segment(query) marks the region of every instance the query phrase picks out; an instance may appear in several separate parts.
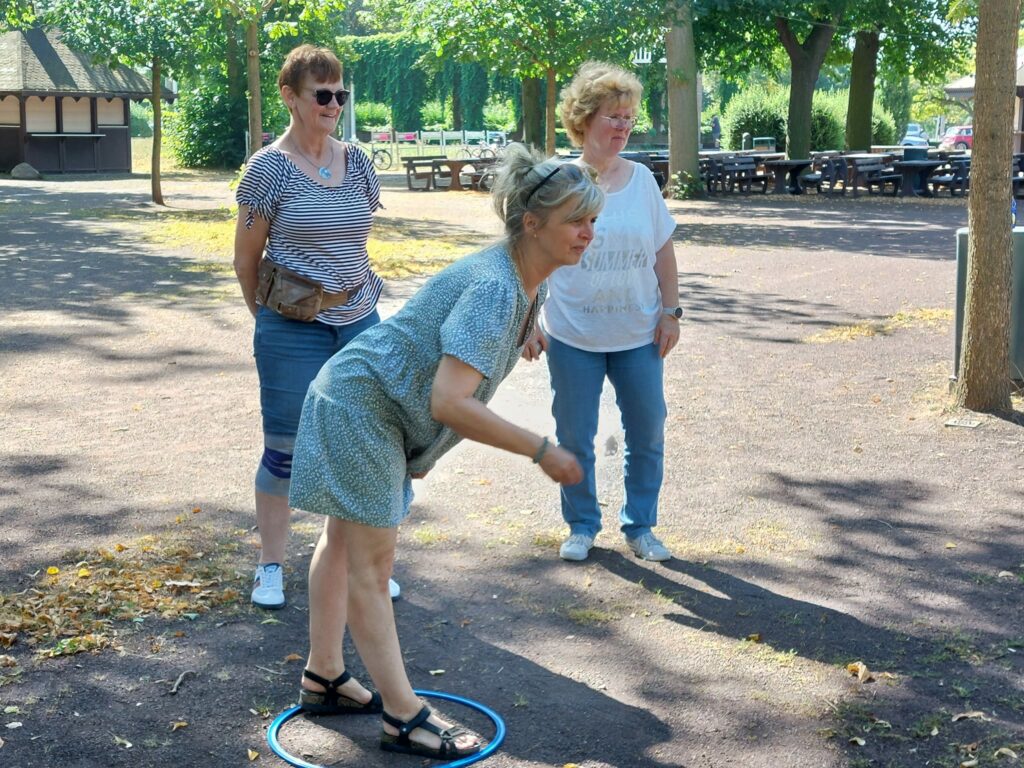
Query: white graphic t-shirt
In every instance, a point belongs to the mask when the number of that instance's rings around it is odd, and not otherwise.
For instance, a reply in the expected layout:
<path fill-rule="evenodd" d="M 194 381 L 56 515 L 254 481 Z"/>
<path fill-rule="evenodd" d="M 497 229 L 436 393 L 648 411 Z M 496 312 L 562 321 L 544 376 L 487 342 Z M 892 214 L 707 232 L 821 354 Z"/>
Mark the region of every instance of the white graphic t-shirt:
<path fill-rule="evenodd" d="M 663 304 L 654 268 L 657 250 L 670 238 L 676 226 L 669 212 L 653 175 L 645 166 L 634 163 L 630 181 L 620 190 L 606 195 L 606 202 L 596 221 L 594 238 L 578 265 L 560 267 L 548 278 L 549 296 L 543 307 L 541 321 L 544 332 L 562 342 L 586 351 L 611 352 L 636 348 L 653 342 L 653 334 L 662 312 Z"/>

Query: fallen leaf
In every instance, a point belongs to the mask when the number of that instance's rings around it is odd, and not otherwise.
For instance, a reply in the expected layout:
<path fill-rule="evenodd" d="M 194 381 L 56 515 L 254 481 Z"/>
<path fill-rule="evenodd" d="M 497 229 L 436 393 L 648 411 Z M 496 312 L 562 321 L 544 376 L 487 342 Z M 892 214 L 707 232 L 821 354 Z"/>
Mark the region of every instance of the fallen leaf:
<path fill-rule="evenodd" d="M 187 727 L 188 723 L 185 721 L 176 721 L 171 724 L 171 731 L 173 732 L 179 729 Z"/>
<path fill-rule="evenodd" d="M 59 568 L 54 566 L 51 566 L 47 568 L 47 574 L 50 575 L 56 575 L 60 573 L 60 569 Z"/>
<path fill-rule="evenodd" d="M 1002 747 L 994 752 L 993 757 L 1008 757 L 1012 759 L 1018 759 L 1018 754 L 1011 749 L 1007 747 Z"/>
<path fill-rule="evenodd" d="M 2 654 L 4 655 L 0 655 L 0 667 L 13 667 L 17 666 L 17 662 L 13 656 L 6 654 Z"/>
<path fill-rule="evenodd" d="M 939 731 L 938 727 L 934 725 L 929 735 L 933 737 L 938 735 Z"/>
<path fill-rule="evenodd" d="M 578 764 L 572 763 L 567 763 L 563 765 L 563 768 L 579 768 Z"/>
<path fill-rule="evenodd" d="M 852 675 L 856 676 L 859 682 L 863 683 L 872 681 L 874 678 L 867 666 L 863 662 L 859 661 L 847 665 L 846 670 Z"/>
<path fill-rule="evenodd" d="M 12 714 L 16 714 L 20 713 L 20 707 L 12 705 L 4 707 L 3 713 L 6 715 Z"/>
<path fill-rule="evenodd" d="M 128 548 L 124 545 L 119 543 L 115 545 L 114 549 L 118 552 L 122 552 L 126 550 Z"/>
<path fill-rule="evenodd" d="M 429 670 L 429 674 L 433 676 L 439 676 L 445 674 L 445 670 L 443 669 L 438 669 L 434 670 Z"/>
<path fill-rule="evenodd" d="M 1012 578 L 1016 575 L 1011 572 L 1006 570 L 998 572 L 998 578 Z"/>
<path fill-rule="evenodd" d="M 296 653 L 290 653 L 283 659 L 287 662 L 302 661 L 303 657 Z"/>
<path fill-rule="evenodd" d="M 251 749 L 248 749 L 247 752 L 248 759 L 250 762 L 254 761 L 259 758 L 259 753 Z"/>
<path fill-rule="evenodd" d="M 2 748 L 3 747 L 5 742 L 4 741 L 1 737 L 0 740 L 0 748 Z"/>
<path fill-rule="evenodd" d="M 953 549 L 957 548 L 957 544 L 952 542 L 948 542 L 944 545 L 946 549 Z"/>
<path fill-rule="evenodd" d="M 198 514 L 202 511 L 200 507 L 196 507 L 192 508 L 192 513 L 194 514 Z"/>
<path fill-rule="evenodd" d="M 77 574 L 79 578 L 87 578 L 91 576 L 91 571 L 87 568 L 83 567 L 78 570 Z"/>
<path fill-rule="evenodd" d="M 6 724 L 6 728 L 12 730 L 16 729 L 21 728 L 23 724 L 18 721 L 14 721 Z"/>
<path fill-rule="evenodd" d="M 989 720 L 982 711 L 970 711 L 968 712 L 958 713 L 951 718 L 952 722 L 957 722 L 966 719 L 974 719 Z"/>
<path fill-rule="evenodd" d="M 849 739 L 849 743 L 858 745 L 859 746 L 863 746 L 867 743 L 863 738 L 859 737 L 852 737 Z"/>
<path fill-rule="evenodd" d="M 975 768 L 979 764 L 977 758 L 973 758 L 960 763 L 960 768 Z"/>
<path fill-rule="evenodd" d="M 15 643 L 17 636 L 15 633 L 6 633 L 0 632 L 0 646 L 7 648 L 11 647 Z M 5 664 L 3 666 L 14 666 L 14 664 L 9 665 Z M 12 657 L 6 656 L 3 658 L 10 658 Z"/>
<path fill-rule="evenodd" d="M 121 737 L 114 735 L 114 740 L 116 744 L 125 748 L 125 749 L 129 749 L 133 746 L 131 742 Z"/>
<path fill-rule="evenodd" d="M 747 636 L 745 640 L 755 643 L 762 643 L 762 637 L 761 633 L 752 633 Z"/>

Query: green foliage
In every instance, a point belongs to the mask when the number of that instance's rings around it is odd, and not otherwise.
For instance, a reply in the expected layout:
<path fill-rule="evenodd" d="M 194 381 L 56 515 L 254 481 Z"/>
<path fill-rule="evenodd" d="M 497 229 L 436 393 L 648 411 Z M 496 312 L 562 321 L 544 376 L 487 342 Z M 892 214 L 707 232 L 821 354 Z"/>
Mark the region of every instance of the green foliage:
<path fill-rule="evenodd" d="M 820 151 L 831 150 L 842 150 L 844 146 L 846 117 L 848 98 L 848 91 L 815 92 L 811 114 L 811 149 Z"/>
<path fill-rule="evenodd" d="M 35 20 L 35 14 L 31 0 L 6 0 L 0 13 L 0 34 L 10 29 L 27 29 Z"/>
<path fill-rule="evenodd" d="M 472 62 L 458 64 L 460 70 L 459 89 L 463 128 L 474 130 L 484 124 L 484 109 L 488 98 L 489 88 L 487 71 L 479 64 Z"/>
<path fill-rule="evenodd" d="M 244 100 L 229 100 L 226 85 L 219 77 L 198 82 L 193 88 L 182 92 L 173 112 L 168 112 L 167 127 L 172 149 L 180 165 L 186 167 L 207 167 L 230 168 L 237 167 L 245 158 L 244 132 L 247 126 L 247 108 Z"/>
<path fill-rule="evenodd" d="M 386 104 L 378 102 L 365 101 L 355 103 L 355 122 L 358 130 L 382 129 L 390 127 L 391 123 L 390 109 Z"/>
<path fill-rule="evenodd" d="M 483 125 L 486 130 L 490 130 L 511 132 L 515 130 L 517 121 L 513 101 L 509 99 L 499 99 L 491 97 L 484 106 L 483 113 Z"/>
<path fill-rule="evenodd" d="M 910 118 L 913 97 L 910 86 L 910 78 L 905 76 L 894 81 L 882 82 L 876 94 L 880 96 L 882 104 L 893 117 L 899 134 L 903 133 Z"/>
<path fill-rule="evenodd" d="M 433 131 L 446 130 L 450 130 L 452 126 L 452 121 L 451 110 L 447 104 L 442 104 L 438 99 L 425 102 L 421 108 L 421 122 L 423 129 Z"/>
<path fill-rule="evenodd" d="M 880 101 L 876 100 L 873 107 L 872 116 L 872 143 L 882 145 L 895 145 L 901 137 L 897 135 L 897 129 L 895 121 L 889 111 L 884 108 Z"/>
<path fill-rule="evenodd" d="M 387 104 L 390 108 L 393 127 L 400 131 L 419 130 L 422 126 L 421 109 L 428 95 L 428 79 L 420 60 L 428 50 L 427 46 L 408 33 L 396 34 L 381 34 L 362 37 L 343 37 L 338 40 L 347 72 L 350 72 L 362 98 Z"/>
<path fill-rule="evenodd" d="M 696 198 L 704 195 L 704 188 L 699 178 L 695 177 L 684 171 L 680 171 L 672 175 L 670 190 L 673 199 L 684 200 Z"/>
<path fill-rule="evenodd" d="M 780 90 L 770 92 L 761 87 L 753 87 L 734 95 L 730 101 L 722 118 L 722 133 L 721 140 L 723 149 L 738 150 L 742 148 L 742 134 L 747 131 L 753 137 L 774 137 L 777 147 L 785 147 L 788 103 L 788 93 Z"/>
<path fill-rule="evenodd" d="M 133 137 L 151 137 L 153 133 L 152 127 L 153 115 L 153 111 L 151 105 L 147 102 L 138 103 L 136 102 L 130 102 L 130 135 Z"/>

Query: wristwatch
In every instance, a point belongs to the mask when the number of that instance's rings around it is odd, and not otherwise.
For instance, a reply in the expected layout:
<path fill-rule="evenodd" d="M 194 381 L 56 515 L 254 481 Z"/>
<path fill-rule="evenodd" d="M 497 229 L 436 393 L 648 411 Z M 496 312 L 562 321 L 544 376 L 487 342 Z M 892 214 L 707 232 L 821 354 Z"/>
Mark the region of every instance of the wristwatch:
<path fill-rule="evenodd" d="M 663 314 L 670 316 L 676 319 L 680 319 L 682 317 L 683 311 L 680 307 L 663 307 Z"/>

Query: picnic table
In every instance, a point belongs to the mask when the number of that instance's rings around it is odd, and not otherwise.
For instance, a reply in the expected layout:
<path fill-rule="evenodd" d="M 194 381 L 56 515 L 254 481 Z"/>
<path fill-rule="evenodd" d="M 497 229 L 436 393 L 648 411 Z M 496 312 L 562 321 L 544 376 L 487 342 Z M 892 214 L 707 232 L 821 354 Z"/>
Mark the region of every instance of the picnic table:
<path fill-rule="evenodd" d="M 765 161 L 764 166 L 772 170 L 775 176 L 774 192 L 779 195 L 788 191 L 791 194 L 803 194 L 804 190 L 800 180 L 800 174 L 812 165 L 812 159 L 779 159 Z M 786 180 L 788 175 L 788 185 Z"/>
<path fill-rule="evenodd" d="M 432 159 L 432 168 L 434 176 L 434 185 L 435 189 L 439 188 L 437 182 L 438 179 L 450 179 L 450 183 L 447 186 L 448 189 L 458 191 L 465 189 L 462 185 L 460 175 L 464 167 L 468 165 L 473 165 L 474 159 L 445 159 Z"/>
<path fill-rule="evenodd" d="M 446 159 L 444 155 L 425 155 L 412 158 L 404 159 L 408 190 L 417 189 L 416 183 L 423 182 L 422 190 L 430 190 L 435 180 L 435 173 L 433 165 L 433 160 Z"/>
<path fill-rule="evenodd" d="M 895 161 L 893 165 L 895 169 L 901 173 L 902 177 L 899 188 L 899 197 L 905 197 L 912 196 L 931 197 L 932 193 L 928 187 L 927 180 L 931 173 L 944 164 L 945 160 L 936 159 L 932 160 L 909 160 Z"/>

